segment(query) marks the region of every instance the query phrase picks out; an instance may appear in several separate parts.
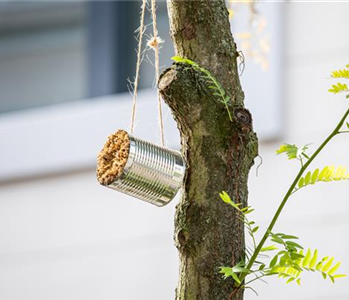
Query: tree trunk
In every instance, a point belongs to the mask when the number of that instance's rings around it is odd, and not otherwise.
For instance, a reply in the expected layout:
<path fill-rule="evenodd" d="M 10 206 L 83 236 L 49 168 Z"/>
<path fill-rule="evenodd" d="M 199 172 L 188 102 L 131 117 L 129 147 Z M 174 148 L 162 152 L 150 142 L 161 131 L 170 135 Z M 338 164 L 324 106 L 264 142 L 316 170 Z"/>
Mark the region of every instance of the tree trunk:
<path fill-rule="evenodd" d="M 186 161 L 187 169 L 182 198 L 176 209 L 175 224 L 175 241 L 180 257 L 180 273 L 176 296 L 176 300 L 197 300 L 202 299 L 222 300 L 228 298 L 233 289 L 233 280 L 224 280 L 219 272 L 220 266 L 232 266 L 244 259 L 244 226 L 239 220 L 235 210 L 220 200 L 219 193 L 225 191 L 238 203 L 247 204 L 247 183 L 249 171 L 258 152 L 257 136 L 253 131 L 251 114 L 244 108 L 244 95 L 240 85 L 236 61 L 238 56 L 235 43 L 231 35 L 227 9 L 223 0 L 207 1 L 177 1 L 169 0 L 168 5 L 171 33 L 177 55 L 191 59 L 210 71 L 219 81 L 231 99 L 229 109 L 233 117 L 233 123 L 229 119 L 228 114 L 223 104 L 214 97 L 199 73 L 185 65 L 176 64 L 163 73 L 159 81 L 160 92 L 171 109 L 181 134 L 182 154 Z M 239 292 L 233 299 L 243 299 L 243 290 Z"/>

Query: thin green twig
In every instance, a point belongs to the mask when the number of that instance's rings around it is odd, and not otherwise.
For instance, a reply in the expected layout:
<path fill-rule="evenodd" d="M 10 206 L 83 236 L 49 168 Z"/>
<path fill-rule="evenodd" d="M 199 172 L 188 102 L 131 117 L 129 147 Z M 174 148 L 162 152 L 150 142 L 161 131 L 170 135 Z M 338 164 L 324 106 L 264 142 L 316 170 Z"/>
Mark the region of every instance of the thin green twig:
<path fill-rule="evenodd" d="M 262 238 L 249 261 L 246 269 L 251 269 L 267 239 L 270 233 L 273 229 L 282 211 L 288 200 L 292 194 L 298 182 L 302 176 L 309 166 L 313 161 L 325 147 L 334 137 L 340 133 L 340 130 L 343 125 L 349 114 L 349 108 L 345 113 L 340 121 L 334 130 L 319 147 L 299 171 L 292 184 L 285 195 L 274 216 L 271 222 Z M 241 273 L 240 281 L 242 282 L 247 275 L 246 273 Z"/>

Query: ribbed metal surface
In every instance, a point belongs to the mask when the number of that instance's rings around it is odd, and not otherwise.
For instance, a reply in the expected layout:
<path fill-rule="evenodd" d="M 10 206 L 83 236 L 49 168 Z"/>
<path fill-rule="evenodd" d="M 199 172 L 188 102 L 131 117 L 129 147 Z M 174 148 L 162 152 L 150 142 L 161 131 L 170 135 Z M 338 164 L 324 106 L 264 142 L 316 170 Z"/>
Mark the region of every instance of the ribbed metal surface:
<path fill-rule="evenodd" d="M 182 158 L 179 152 L 160 147 L 151 143 L 141 140 L 129 135 L 130 141 L 130 150 L 128 159 L 123 174 L 119 179 L 108 185 L 108 187 L 156 205 L 161 206 L 165 205 L 172 200 L 180 188 L 183 178 L 185 170 L 185 166 Z"/>

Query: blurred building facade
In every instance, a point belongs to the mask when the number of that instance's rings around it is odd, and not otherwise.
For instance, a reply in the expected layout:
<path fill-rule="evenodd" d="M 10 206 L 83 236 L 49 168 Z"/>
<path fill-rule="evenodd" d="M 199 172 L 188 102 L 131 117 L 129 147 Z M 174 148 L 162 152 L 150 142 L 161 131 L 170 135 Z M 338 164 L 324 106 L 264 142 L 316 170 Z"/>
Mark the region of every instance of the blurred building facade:
<path fill-rule="evenodd" d="M 107 2 L 100 7 L 96 3 L 80 2 L 61 4 L 0 4 L 0 187 L 0 299 L 173 299 L 178 271 L 177 253 L 172 240 L 174 210 L 177 198 L 165 208 L 158 208 L 99 186 L 95 178 L 95 156 L 108 134 L 117 128 L 129 128 L 130 99 L 125 78 L 133 78 L 134 50 L 133 32 L 137 26 L 139 3 Z M 253 88 L 260 89 L 260 78 L 252 73 L 253 65 L 247 64 L 242 80 L 248 104 L 256 118 L 255 129 L 261 136 L 260 154 L 264 159 L 257 178 L 253 168 L 250 178 L 250 204 L 256 208 L 255 220 L 265 227 L 297 170 L 296 164 L 274 154 L 280 143 L 313 144 L 313 150 L 332 129 L 348 104 L 341 96 L 333 96 L 326 92 L 332 82 L 329 75 L 331 70 L 343 67 L 348 62 L 349 40 L 347 36 L 349 3 L 260 3 L 260 10 L 265 12 L 272 28 L 277 27 L 272 33 L 271 47 L 279 47 L 271 59 L 270 83 L 260 99 L 253 94 Z M 342 261 L 342 272 L 349 274 L 349 245 L 347 234 L 349 223 L 348 184 L 334 183 L 298 192 L 277 226 L 277 230 L 298 235 L 303 244 Z M 269 286 L 258 282 L 259 299 L 310 299 L 344 300 L 349 298 L 347 277 L 333 285 L 313 275 L 305 278 L 302 287 L 286 286 L 280 279 L 270 280 Z M 136 132 L 143 139 L 159 141 L 156 117 L 155 91 L 145 88 L 153 85 L 154 71 L 150 63 L 145 62 L 142 68 L 142 88 L 138 108 Z M 319 167 L 329 164 L 349 166 L 347 136 L 336 139 L 316 162 Z M 162 66 L 169 66 L 173 51 L 168 35 L 164 3 L 160 3 L 160 36 L 165 37 Z M 167 107 L 165 111 L 166 145 L 178 148 L 178 133 Z M 245 299 L 257 299 L 256 295 L 247 290 Z"/>

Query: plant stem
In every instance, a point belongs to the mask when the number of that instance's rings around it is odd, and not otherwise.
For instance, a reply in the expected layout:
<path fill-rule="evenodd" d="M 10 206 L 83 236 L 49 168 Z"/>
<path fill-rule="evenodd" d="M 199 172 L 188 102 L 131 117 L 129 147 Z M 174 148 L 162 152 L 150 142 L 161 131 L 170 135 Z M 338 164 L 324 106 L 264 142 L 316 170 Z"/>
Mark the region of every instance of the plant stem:
<path fill-rule="evenodd" d="M 261 250 L 268 237 L 279 217 L 284 207 L 295 188 L 301 177 L 308 167 L 323 149 L 331 140 L 334 137 L 338 134 L 345 121 L 349 114 L 349 109 L 348 109 L 334 130 L 319 147 L 309 159 L 301 168 L 287 192 L 277 210 L 272 220 L 265 233 L 254 252 L 246 268 L 247 269 L 251 269 Z M 240 280 L 243 281 L 247 275 L 246 273 L 242 273 Z"/>
<path fill-rule="evenodd" d="M 228 103 L 225 103 L 226 109 L 228 113 L 230 121 L 231 123 L 233 121 L 232 118 L 230 111 L 229 112 L 229 108 L 227 104 Z"/>
<path fill-rule="evenodd" d="M 249 284 L 257 280 L 262 279 L 260 278 L 267 276 L 263 274 L 264 275 L 261 275 L 249 281 L 244 284 L 245 285 Z"/>

